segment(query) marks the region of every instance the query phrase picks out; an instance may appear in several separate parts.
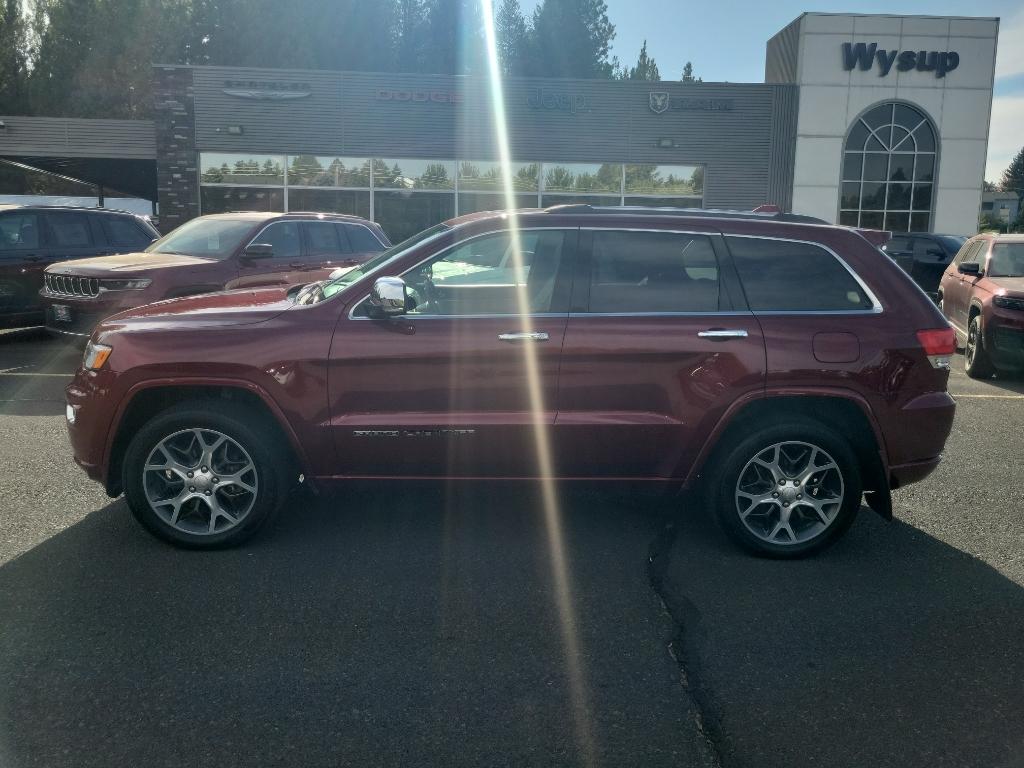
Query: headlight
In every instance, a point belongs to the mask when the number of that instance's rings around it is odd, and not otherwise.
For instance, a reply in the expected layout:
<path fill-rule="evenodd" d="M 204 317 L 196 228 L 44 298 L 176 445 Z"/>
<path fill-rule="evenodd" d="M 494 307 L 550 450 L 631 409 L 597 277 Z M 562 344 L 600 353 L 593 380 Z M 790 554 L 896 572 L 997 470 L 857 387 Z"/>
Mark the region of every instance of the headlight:
<path fill-rule="evenodd" d="M 99 282 L 101 290 L 109 291 L 132 290 L 140 290 L 150 286 L 152 279 L 104 279 Z"/>
<path fill-rule="evenodd" d="M 85 370 L 99 370 L 104 365 L 112 351 L 112 347 L 90 341 L 87 345 L 83 359 L 82 365 Z"/>
<path fill-rule="evenodd" d="M 1024 311 L 1024 299 L 1004 296 L 995 296 L 993 300 L 994 305 L 1001 308 L 1007 309 Z"/>

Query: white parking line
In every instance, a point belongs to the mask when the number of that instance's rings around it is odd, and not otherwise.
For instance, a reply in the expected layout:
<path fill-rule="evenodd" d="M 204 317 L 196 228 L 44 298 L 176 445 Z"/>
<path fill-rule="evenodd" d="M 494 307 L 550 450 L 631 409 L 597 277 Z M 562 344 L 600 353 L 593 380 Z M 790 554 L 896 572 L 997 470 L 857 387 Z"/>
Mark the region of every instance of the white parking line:
<path fill-rule="evenodd" d="M 1024 395 L 1018 394 L 1013 395 L 993 394 L 964 394 L 950 393 L 951 396 L 955 398 L 966 399 L 997 399 L 1020 400 L 1024 400 Z"/>
<path fill-rule="evenodd" d="M 54 373 L 32 372 L 12 372 L 0 371 L 0 376 L 19 377 L 58 377 L 69 378 L 73 376 L 73 373 Z"/>

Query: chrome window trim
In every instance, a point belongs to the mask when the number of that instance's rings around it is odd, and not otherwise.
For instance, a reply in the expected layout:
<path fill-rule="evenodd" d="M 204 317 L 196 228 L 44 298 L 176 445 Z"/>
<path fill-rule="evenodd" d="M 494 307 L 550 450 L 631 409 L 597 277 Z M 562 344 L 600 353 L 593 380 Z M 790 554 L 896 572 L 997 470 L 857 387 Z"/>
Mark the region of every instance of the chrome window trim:
<path fill-rule="evenodd" d="M 431 255 L 413 265 L 397 276 L 402 277 L 429 261 L 449 252 L 451 249 L 485 236 L 511 232 L 512 228 L 506 227 L 476 234 L 454 243 L 443 251 Z M 518 228 L 519 233 L 526 232 L 548 230 L 579 231 L 580 227 L 566 226 L 541 226 L 535 227 Z M 353 316 L 354 310 L 370 297 L 366 294 L 352 305 L 348 313 L 348 320 L 374 320 L 375 318 Z M 417 244 L 418 246 L 431 242 L 442 235 L 457 231 L 473 222 L 464 222 Z M 473 317 L 469 315 L 439 315 L 434 317 L 442 319 Z M 385 266 L 389 262 L 385 262 L 362 277 L 367 277 Z M 517 314 L 501 314 L 492 316 L 499 317 L 523 317 Z M 555 316 L 562 316 L 568 313 L 554 313 Z M 412 317 L 428 317 L 425 315 L 415 315 Z M 402 254 L 397 254 L 393 259 L 399 258 Z M 492 315 L 480 315 L 480 317 L 487 317 Z"/>
<path fill-rule="evenodd" d="M 570 318 L 618 317 L 697 317 L 720 316 L 752 317 L 754 313 L 749 311 L 725 310 L 703 312 L 598 312 L 594 313 L 586 312 L 570 312 Z"/>
<path fill-rule="evenodd" d="M 755 239 L 794 243 L 813 246 L 823 250 L 836 259 L 839 263 L 851 276 L 864 292 L 873 304 L 872 308 L 866 309 L 836 310 L 751 310 L 758 315 L 809 315 L 819 314 L 832 315 L 850 315 L 879 314 L 883 312 L 883 306 L 875 294 L 851 266 L 836 252 L 830 247 L 819 242 L 790 238 L 743 234 L 722 234 L 726 240 L 732 238 Z"/>

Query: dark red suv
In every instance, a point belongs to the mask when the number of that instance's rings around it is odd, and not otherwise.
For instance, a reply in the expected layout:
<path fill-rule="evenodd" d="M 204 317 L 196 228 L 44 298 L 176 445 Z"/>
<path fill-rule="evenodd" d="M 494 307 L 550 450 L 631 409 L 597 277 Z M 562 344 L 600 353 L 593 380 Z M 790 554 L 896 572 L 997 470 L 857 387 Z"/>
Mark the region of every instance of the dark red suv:
<path fill-rule="evenodd" d="M 187 222 L 139 252 L 100 258 L 84 258 L 55 264 L 46 270 L 42 296 L 48 330 L 66 334 L 88 336 L 95 324 L 111 314 L 160 300 L 236 288 L 259 286 L 282 286 L 286 288 L 326 278 L 333 270 L 358 265 L 391 245 L 379 225 L 357 217 L 337 214 L 242 212 L 204 216 Z"/>
<path fill-rule="evenodd" d="M 965 347 L 965 372 L 973 378 L 988 378 L 997 372 L 1012 373 L 1024 370 L 1024 235 L 981 234 L 971 239 L 963 246 L 942 277 L 938 295 L 941 309 L 956 330 L 960 341 Z"/>
<path fill-rule="evenodd" d="M 244 540 L 280 506 L 299 477 L 316 487 L 348 478 L 431 478 L 639 480 L 702 491 L 729 533 L 751 551 L 793 557 L 830 544 L 849 526 L 863 499 L 885 516 L 891 515 L 890 489 L 923 479 L 938 465 L 956 407 L 946 390 L 954 333 L 936 308 L 895 264 L 853 229 L 799 223 L 784 215 L 577 206 L 509 214 L 481 213 L 439 224 L 334 280 L 308 285 L 291 298 L 281 289 L 241 291 L 163 302 L 108 318 L 97 328 L 67 395 L 67 418 L 76 461 L 113 496 L 125 492 L 136 518 L 157 536 L 178 545 L 213 548 Z"/>

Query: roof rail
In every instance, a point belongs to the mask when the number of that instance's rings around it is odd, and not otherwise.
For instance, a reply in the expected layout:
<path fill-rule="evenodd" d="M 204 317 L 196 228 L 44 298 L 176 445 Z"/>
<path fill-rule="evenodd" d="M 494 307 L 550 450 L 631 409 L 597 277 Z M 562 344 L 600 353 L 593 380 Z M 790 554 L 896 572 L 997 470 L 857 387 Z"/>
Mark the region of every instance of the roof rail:
<path fill-rule="evenodd" d="M 594 206 L 587 204 L 566 204 L 551 206 L 543 210 L 549 213 L 566 214 L 605 214 L 691 217 L 696 218 L 705 217 L 756 220 L 768 220 L 795 223 L 829 225 L 827 221 L 814 217 L 789 213 L 728 210 L 693 208 L 653 207 L 645 206 Z"/>

